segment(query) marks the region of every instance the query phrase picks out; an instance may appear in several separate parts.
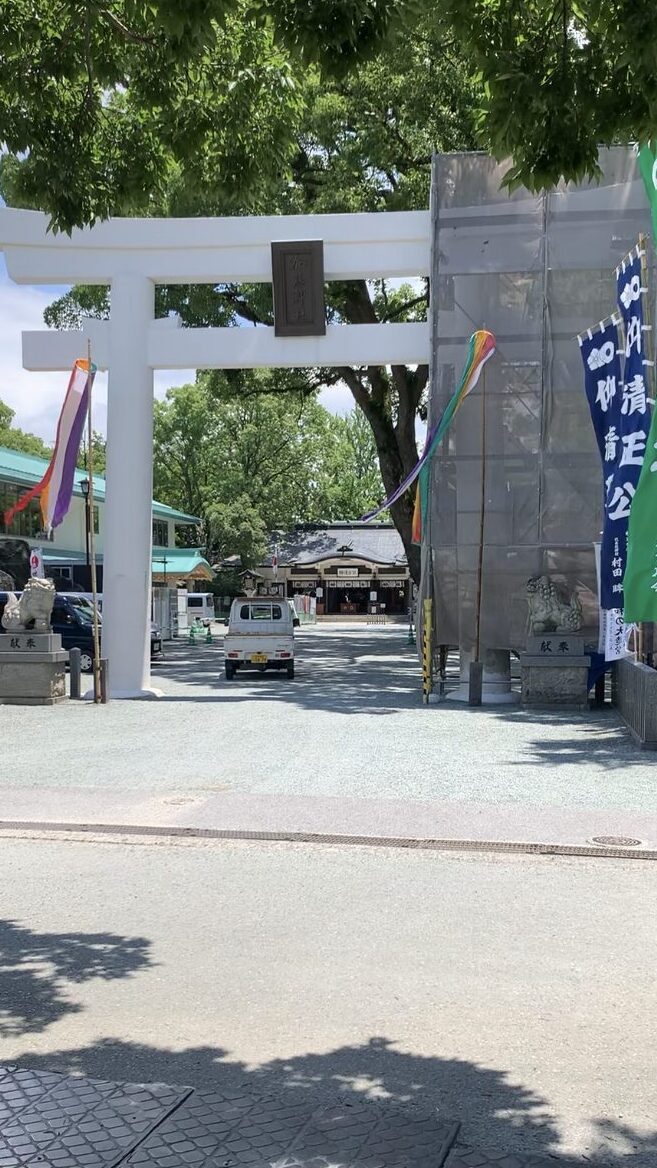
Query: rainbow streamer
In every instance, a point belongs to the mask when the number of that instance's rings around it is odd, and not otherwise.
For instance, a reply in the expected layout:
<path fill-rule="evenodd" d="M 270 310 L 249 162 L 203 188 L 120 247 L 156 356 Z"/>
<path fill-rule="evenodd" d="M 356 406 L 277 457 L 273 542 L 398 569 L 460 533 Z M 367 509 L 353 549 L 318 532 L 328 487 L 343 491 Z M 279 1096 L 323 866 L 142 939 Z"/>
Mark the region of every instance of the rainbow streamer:
<path fill-rule="evenodd" d="M 494 335 L 486 330 L 477 330 L 470 338 L 467 357 L 459 384 L 437 423 L 428 431 L 423 452 L 417 463 L 397 488 L 374 510 L 363 516 L 362 522 L 368 522 L 397 502 L 427 467 L 426 473 L 421 480 L 421 485 L 424 489 L 424 495 L 428 496 L 428 463 L 434 451 L 448 430 L 455 414 L 470 391 L 476 386 L 483 368 L 495 352 L 496 344 Z M 414 528 L 413 542 L 421 542 L 422 510 L 421 498 L 422 492 L 417 489 L 413 522 Z M 418 533 L 418 540 L 414 539 L 416 528 Z"/>
<path fill-rule="evenodd" d="M 44 530 L 50 531 L 60 525 L 68 511 L 72 496 L 77 459 L 88 409 L 89 393 L 96 370 L 92 363 L 90 375 L 88 361 L 78 359 L 74 365 L 58 422 L 55 445 L 49 465 L 41 481 L 22 496 L 14 506 L 4 514 L 5 523 L 9 526 L 14 516 L 24 510 L 32 499 L 39 496 Z"/>
<path fill-rule="evenodd" d="M 420 473 L 417 484 L 412 522 L 412 543 L 420 545 L 422 541 L 422 533 L 426 526 L 426 507 L 428 500 L 428 465 L 427 463 Z"/>

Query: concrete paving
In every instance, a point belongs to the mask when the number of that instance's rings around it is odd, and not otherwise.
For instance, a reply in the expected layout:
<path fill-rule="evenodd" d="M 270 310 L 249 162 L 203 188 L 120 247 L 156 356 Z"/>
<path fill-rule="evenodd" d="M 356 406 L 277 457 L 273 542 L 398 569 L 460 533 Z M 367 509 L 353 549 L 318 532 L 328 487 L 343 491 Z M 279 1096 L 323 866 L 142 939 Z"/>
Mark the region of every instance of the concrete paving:
<path fill-rule="evenodd" d="M 582 1156 L 597 1166 L 653 1168 L 657 1158 L 657 1095 L 654 1046 L 657 936 L 649 906 L 657 894 L 657 866 L 623 862 L 467 855 L 241 843 L 66 843 L 4 839 L 0 853 L 0 1061 L 126 1081 L 182 1083 L 223 1092 L 309 1092 L 422 1109 L 437 1107 L 440 1119 L 461 1121 L 458 1168 L 499 1164 L 503 1155 Z"/>
<path fill-rule="evenodd" d="M 221 639 L 210 646 L 171 645 L 154 674 L 166 697 L 153 703 L 112 703 L 99 709 L 77 702 L 45 710 L 0 706 L 2 787 L 68 787 L 182 795 L 223 792 L 231 794 L 450 803 L 657 812 L 657 760 L 635 747 L 612 710 L 577 716 L 529 713 L 507 708 L 472 710 L 455 705 L 422 707 L 418 663 L 402 627 L 323 626 L 299 635 L 297 679 L 292 683 L 276 675 L 246 675 L 229 684 L 223 679 Z"/>
<path fill-rule="evenodd" d="M 183 794 L 109 789 L 28 787 L 4 790 L 0 814 L 0 833 L 73 831 L 80 827 L 119 835 L 127 830 L 142 835 L 247 838 L 335 842 L 351 845 L 369 841 L 386 846 L 424 845 L 444 849 L 460 842 L 465 847 L 548 849 L 557 853 L 597 854 L 612 858 L 625 855 L 657 861 L 657 814 L 634 810 L 492 804 L 461 800 L 424 802 L 327 797 L 194 792 Z"/>

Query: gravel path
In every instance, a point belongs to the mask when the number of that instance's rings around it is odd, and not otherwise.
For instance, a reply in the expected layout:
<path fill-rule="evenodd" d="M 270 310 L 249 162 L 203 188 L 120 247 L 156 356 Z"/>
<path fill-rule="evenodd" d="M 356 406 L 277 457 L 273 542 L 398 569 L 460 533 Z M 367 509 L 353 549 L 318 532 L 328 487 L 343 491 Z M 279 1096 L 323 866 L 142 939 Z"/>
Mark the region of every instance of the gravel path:
<path fill-rule="evenodd" d="M 510 708 L 473 710 L 454 705 L 422 707 L 418 663 L 402 627 L 325 627 L 299 635 L 297 679 L 292 683 L 276 675 L 246 675 L 228 684 L 223 678 L 221 637 L 211 646 L 172 645 L 153 675 L 166 696 L 157 702 L 115 702 L 97 709 L 78 702 L 49 709 L 1 707 L 2 781 L 5 786 L 66 786 L 153 791 L 231 791 L 239 793 L 340 796 L 375 799 L 444 800 L 657 811 L 657 759 L 636 749 L 611 709 L 580 716 L 528 713 Z"/>

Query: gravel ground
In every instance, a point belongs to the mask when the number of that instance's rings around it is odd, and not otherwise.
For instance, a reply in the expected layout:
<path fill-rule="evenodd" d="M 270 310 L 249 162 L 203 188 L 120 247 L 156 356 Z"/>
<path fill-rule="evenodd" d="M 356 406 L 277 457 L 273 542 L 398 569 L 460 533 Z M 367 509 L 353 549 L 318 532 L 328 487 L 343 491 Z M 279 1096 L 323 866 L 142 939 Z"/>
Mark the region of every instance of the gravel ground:
<path fill-rule="evenodd" d="M 465 856 L 285 845 L 227 844 L 137 845 L 3 840 L 0 852 L 0 1058 L 40 1069 L 53 1066 L 110 1079 L 175 1082 L 222 1089 L 277 1090 L 284 1086 L 356 1093 L 438 1107 L 443 1118 L 462 1121 L 462 1143 L 509 1152 L 580 1153 L 596 1165 L 623 1166 L 625 1153 L 639 1153 L 633 1168 L 652 1168 L 657 1160 L 657 1098 L 654 1045 L 657 940 L 649 906 L 657 895 L 657 865 L 505 856 Z"/>
<path fill-rule="evenodd" d="M 657 811 L 657 759 L 636 749 L 612 710 L 577 716 L 529 713 L 507 708 L 474 710 L 454 705 L 422 707 L 418 661 L 402 626 L 322 627 L 299 634 L 297 679 L 291 683 L 278 675 L 246 675 L 228 684 L 223 678 L 221 636 L 210 646 L 171 645 L 153 675 L 166 697 L 156 702 L 115 702 L 97 709 L 79 702 L 48 709 L 0 707 L 3 785 L 10 786 L 74 786 L 156 791 L 230 790 L 240 793 L 341 796 L 419 800 L 464 800 L 572 807 L 602 807 Z"/>

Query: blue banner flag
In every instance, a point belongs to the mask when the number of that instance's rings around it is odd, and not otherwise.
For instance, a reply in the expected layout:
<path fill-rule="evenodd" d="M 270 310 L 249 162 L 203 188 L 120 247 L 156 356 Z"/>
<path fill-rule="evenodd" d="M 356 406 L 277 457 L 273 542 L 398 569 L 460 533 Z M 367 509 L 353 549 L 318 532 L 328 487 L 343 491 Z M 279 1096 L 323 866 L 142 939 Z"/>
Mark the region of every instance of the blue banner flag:
<path fill-rule="evenodd" d="M 608 660 L 618 659 L 625 652 L 626 634 L 623 619 L 622 585 L 627 553 L 627 519 L 632 496 L 640 467 L 635 468 L 624 462 L 626 423 L 637 412 L 635 407 L 630 415 L 622 377 L 620 318 L 615 316 L 578 337 L 583 361 L 586 393 L 603 466 L 604 492 L 604 516 L 600 562 L 600 649 Z M 629 489 L 622 486 L 627 480 Z M 629 473 L 636 469 L 636 477 Z"/>
<path fill-rule="evenodd" d="M 643 466 L 651 420 L 651 408 L 647 395 L 647 372 L 646 334 L 650 327 L 644 318 L 645 294 L 642 260 L 644 253 L 638 245 L 616 270 L 618 309 L 622 318 L 624 335 L 623 358 L 623 382 L 621 402 L 618 465 L 608 498 L 608 512 L 621 541 L 623 578 L 627 564 L 628 534 L 630 511 Z M 624 592 L 620 589 L 621 605 L 624 605 Z M 619 592 L 617 582 L 614 586 L 615 594 Z"/>

